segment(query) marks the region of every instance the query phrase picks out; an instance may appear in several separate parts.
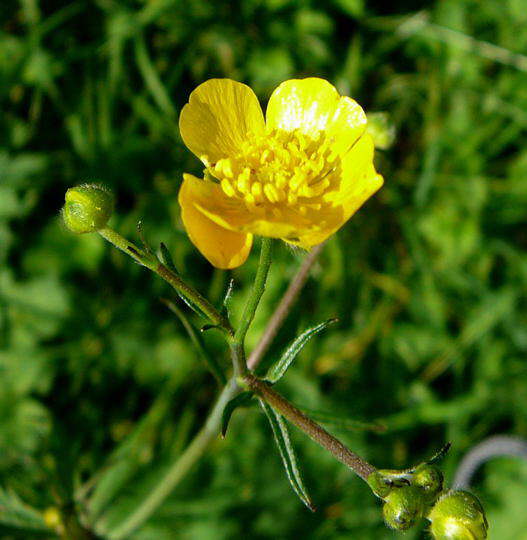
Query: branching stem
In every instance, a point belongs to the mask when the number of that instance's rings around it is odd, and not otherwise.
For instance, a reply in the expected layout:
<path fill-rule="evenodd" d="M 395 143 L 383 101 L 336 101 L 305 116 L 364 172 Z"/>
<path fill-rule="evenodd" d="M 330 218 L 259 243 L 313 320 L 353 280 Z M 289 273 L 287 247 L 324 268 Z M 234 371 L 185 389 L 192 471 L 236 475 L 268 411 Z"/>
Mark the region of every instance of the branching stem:
<path fill-rule="evenodd" d="M 213 324 L 224 330 L 229 335 L 233 336 L 233 330 L 227 318 L 223 315 L 204 297 L 196 290 L 183 281 L 175 272 L 163 264 L 155 257 L 145 252 L 141 249 L 112 229 L 106 227 L 97 231 L 105 239 L 119 249 L 130 256 L 137 262 L 146 267 L 158 275 L 168 283 L 180 294 L 201 310 Z"/>
<path fill-rule="evenodd" d="M 251 390 L 285 418 L 300 429 L 321 446 L 327 450 L 338 460 L 351 469 L 361 478 L 366 481 L 370 474 L 376 471 L 374 467 L 358 455 L 349 449 L 341 442 L 320 426 L 273 389 L 269 384 L 248 373 L 244 376 L 244 381 L 250 390 Z"/>

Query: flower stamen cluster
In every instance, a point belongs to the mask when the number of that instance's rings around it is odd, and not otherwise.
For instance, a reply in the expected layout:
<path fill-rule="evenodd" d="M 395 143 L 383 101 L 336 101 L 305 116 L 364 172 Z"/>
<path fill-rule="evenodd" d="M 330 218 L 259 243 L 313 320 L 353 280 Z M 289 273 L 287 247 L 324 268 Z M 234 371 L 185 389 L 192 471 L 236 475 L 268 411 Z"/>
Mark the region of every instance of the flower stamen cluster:
<path fill-rule="evenodd" d="M 326 191 L 336 188 L 337 177 L 333 174 L 339 166 L 340 158 L 332 149 L 332 140 L 320 131 L 313 137 L 296 130 L 291 132 L 272 130 L 267 135 L 255 137 L 244 143 L 236 156 L 221 159 L 206 170 L 208 174 L 219 182 L 223 191 L 227 197 L 237 199 L 244 203 L 249 211 L 253 212 L 262 219 L 284 219 L 284 210 L 293 208 L 304 217 L 311 212 L 319 212 L 324 202 L 322 196 Z"/>

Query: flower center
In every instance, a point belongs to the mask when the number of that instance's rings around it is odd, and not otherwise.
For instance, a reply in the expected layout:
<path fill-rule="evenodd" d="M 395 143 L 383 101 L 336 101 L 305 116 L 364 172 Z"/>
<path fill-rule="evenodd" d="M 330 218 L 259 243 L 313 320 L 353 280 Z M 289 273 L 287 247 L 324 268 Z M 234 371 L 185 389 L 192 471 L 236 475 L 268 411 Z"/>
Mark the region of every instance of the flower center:
<path fill-rule="evenodd" d="M 324 132 L 319 132 L 314 136 L 310 136 L 297 130 L 289 132 L 281 130 L 273 130 L 263 135 L 246 140 L 237 156 L 222 159 L 209 167 L 208 173 L 219 181 L 222 189 L 228 197 L 241 199 L 253 210 L 273 209 L 275 214 L 286 207 L 294 207 L 302 214 L 306 214 L 309 209 L 320 209 L 322 195 L 329 189 L 333 189 L 336 175 L 332 174 L 340 165 L 339 156 L 332 150 L 333 142 Z"/>

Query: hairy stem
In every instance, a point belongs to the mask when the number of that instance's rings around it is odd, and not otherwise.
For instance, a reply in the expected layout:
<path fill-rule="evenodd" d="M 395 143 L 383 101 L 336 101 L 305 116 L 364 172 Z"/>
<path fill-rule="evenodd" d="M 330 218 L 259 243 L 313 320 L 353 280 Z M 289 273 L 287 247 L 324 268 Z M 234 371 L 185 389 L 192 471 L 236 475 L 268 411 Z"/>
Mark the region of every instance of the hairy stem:
<path fill-rule="evenodd" d="M 265 289 L 267 278 L 272 260 L 272 251 L 273 239 L 263 237 L 261 243 L 261 248 L 258 266 L 254 282 L 248 299 L 245 305 L 238 329 L 236 331 L 230 343 L 231 355 L 235 376 L 242 376 L 247 370 L 247 366 L 245 356 L 244 341 L 249 328 L 253 320 L 258 306 Z"/>
<path fill-rule="evenodd" d="M 308 278 L 309 272 L 313 266 L 323 248 L 324 244 L 319 244 L 310 251 L 305 258 L 301 266 L 290 283 L 279 304 L 270 319 L 260 340 L 255 348 L 251 353 L 247 361 L 248 369 L 253 370 L 257 366 L 267 351 L 289 313 L 292 307 L 296 301 Z"/>
<path fill-rule="evenodd" d="M 142 525 L 156 510 L 190 470 L 202 457 L 211 444 L 217 437 L 220 431 L 222 414 L 225 405 L 241 391 L 237 385 L 234 376 L 228 383 L 219 396 L 208 417 L 204 426 L 197 434 L 183 453 L 177 459 L 170 468 L 160 484 L 144 499 L 139 507 L 121 524 L 106 536 L 112 540 L 121 540 L 125 538 Z M 298 271 L 293 280 L 295 293 L 288 301 L 289 308 L 293 304 L 305 282 L 311 264 L 302 272 Z M 271 322 L 275 328 L 274 335 L 284 321 L 290 309 L 283 311 L 278 321 L 274 314 L 264 333 L 268 335 Z M 251 363 L 251 368 L 255 369 L 263 357 L 262 353 L 258 358 L 254 358 Z M 306 277 L 301 277 L 304 272 Z M 278 309 L 283 304 L 280 302 Z M 301 266 L 305 268 L 305 263 Z"/>
<path fill-rule="evenodd" d="M 141 249 L 112 229 L 108 228 L 104 228 L 97 231 L 102 237 L 119 249 L 130 256 L 137 262 L 153 271 L 173 287 L 176 291 L 201 310 L 209 319 L 211 323 L 221 328 L 228 334 L 233 336 L 233 330 L 228 320 L 204 297 L 196 290 L 183 281 L 175 272 L 163 264 L 155 257 L 145 252 Z"/>
<path fill-rule="evenodd" d="M 274 390 L 269 384 L 257 378 L 251 374 L 244 375 L 244 381 L 251 390 L 279 413 L 309 436 L 313 440 L 327 450 L 338 460 L 351 469 L 366 482 L 370 474 L 376 471 L 374 467 L 347 447 Z"/>

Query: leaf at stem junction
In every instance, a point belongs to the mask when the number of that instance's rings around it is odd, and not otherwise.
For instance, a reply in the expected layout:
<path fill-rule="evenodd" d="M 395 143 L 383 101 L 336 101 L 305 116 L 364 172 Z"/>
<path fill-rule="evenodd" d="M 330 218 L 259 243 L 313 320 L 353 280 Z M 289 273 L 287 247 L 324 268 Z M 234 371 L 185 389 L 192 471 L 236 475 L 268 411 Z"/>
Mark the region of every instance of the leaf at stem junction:
<path fill-rule="evenodd" d="M 268 371 L 264 379 L 273 384 L 282 378 L 293 361 L 310 339 L 330 325 L 338 321 L 335 317 L 308 329 L 298 336 L 284 352 L 280 358 Z"/>
<path fill-rule="evenodd" d="M 248 405 L 250 401 L 253 396 L 253 392 L 246 391 L 240 393 L 228 402 L 225 407 L 222 414 L 222 426 L 221 433 L 222 437 L 225 437 L 230 419 L 232 415 L 236 408 Z"/>
<path fill-rule="evenodd" d="M 176 268 L 171 255 L 168 249 L 165 244 L 162 241 L 160 244 L 160 258 L 162 263 L 175 273 L 178 274 L 178 272 Z"/>
<path fill-rule="evenodd" d="M 179 274 L 176 268 L 171 255 L 168 249 L 165 244 L 161 241 L 159 248 L 160 254 L 159 259 L 162 264 L 167 267 L 170 271 L 179 276 Z M 176 289 L 177 294 L 186 305 L 199 316 L 206 319 L 208 318 L 206 314 L 195 304 L 187 298 Z"/>
<path fill-rule="evenodd" d="M 305 505 L 312 511 L 317 511 L 304 485 L 303 480 L 297 462 L 296 455 L 292 446 L 287 426 L 282 416 L 276 412 L 272 407 L 262 400 L 259 401 L 269 420 L 278 449 L 289 481 L 294 491 Z"/>

